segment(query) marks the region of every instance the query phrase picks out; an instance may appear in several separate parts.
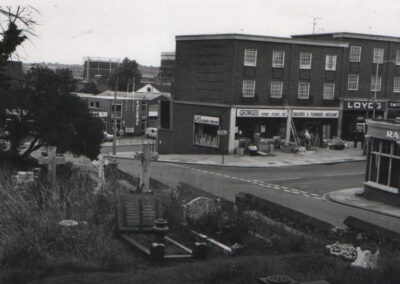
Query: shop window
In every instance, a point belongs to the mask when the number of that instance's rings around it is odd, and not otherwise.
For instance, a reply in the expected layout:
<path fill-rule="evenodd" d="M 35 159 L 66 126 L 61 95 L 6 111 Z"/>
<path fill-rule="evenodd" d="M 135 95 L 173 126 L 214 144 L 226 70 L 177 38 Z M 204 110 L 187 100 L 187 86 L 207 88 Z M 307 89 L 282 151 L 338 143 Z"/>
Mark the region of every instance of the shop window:
<path fill-rule="evenodd" d="M 336 67 L 337 55 L 332 55 L 328 54 L 327 53 L 326 58 L 325 70 L 330 71 L 335 71 L 336 69 Z"/>
<path fill-rule="evenodd" d="M 400 77 L 394 77 L 394 81 L 393 92 L 399 93 L 400 91 Z"/>
<path fill-rule="evenodd" d="M 272 63 L 272 67 L 277 68 L 282 68 L 284 67 L 285 51 L 275 51 L 274 49 L 273 54 Z"/>
<path fill-rule="evenodd" d="M 399 176 L 400 170 L 400 156 L 399 158 L 393 159 L 392 162 L 391 177 L 390 182 L 390 186 L 396 188 L 400 188 L 400 174 Z"/>
<path fill-rule="evenodd" d="M 281 81 L 271 81 L 271 90 L 270 94 L 271 98 L 282 98 L 283 82 Z"/>
<path fill-rule="evenodd" d="M 380 48 L 374 48 L 373 59 L 373 63 L 382 63 L 383 61 L 384 53 L 384 49 Z"/>
<path fill-rule="evenodd" d="M 326 100 L 333 100 L 334 98 L 335 88 L 335 84 L 330 83 L 326 83 L 324 84 L 323 95 L 323 99 Z"/>
<path fill-rule="evenodd" d="M 390 158 L 385 156 L 381 156 L 380 158 L 379 165 L 379 174 L 378 183 L 384 185 L 388 185 L 388 181 L 389 169 Z"/>
<path fill-rule="evenodd" d="M 300 69 L 311 69 L 312 55 L 312 53 L 304 52 L 300 52 Z"/>
<path fill-rule="evenodd" d="M 361 47 L 359 46 L 351 46 L 350 51 L 350 62 L 360 62 L 361 56 Z"/>
<path fill-rule="evenodd" d="M 243 80 L 243 88 L 242 93 L 243 97 L 254 97 L 255 95 L 255 81 L 251 80 Z"/>
<path fill-rule="evenodd" d="M 350 90 L 358 90 L 359 79 L 359 75 L 353 74 L 349 74 L 348 77 L 348 85 L 347 89 Z"/>
<path fill-rule="evenodd" d="M 371 75 L 371 91 L 381 91 L 381 84 L 382 78 L 383 77 L 379 76 L 378 77 L 373 75 L 372 77 Z"/>
<path fill-rule="evenodd" d="M 371 154 L 370 169 L 369 180 L 376 182 L 377 178 L 378 166 L 378 158 L 375 154 Z"/>
<path fill-rule="evenodd" d="M 299 82 L 298 87 L 298 99 L 305 99 L 305 100 L 309 99 L 310 83 L 304 82 Z"/>
<path fill-rule="evenodd" d="M 193 143 L 196 145 L 204 146 L 208 147 L 219 148 L 219 136 L 217 135 L 217 131 L 219 128 L 219 117 L 211 117 L 205 116 L 195 115 L 194 120 L 194 128 Z"/>
<path fill-rule="evenodd" d="M 244 66 L 256 66 L 257 60 L 257 50 L 255 49 L 245 49 L 244 60 Z"/>

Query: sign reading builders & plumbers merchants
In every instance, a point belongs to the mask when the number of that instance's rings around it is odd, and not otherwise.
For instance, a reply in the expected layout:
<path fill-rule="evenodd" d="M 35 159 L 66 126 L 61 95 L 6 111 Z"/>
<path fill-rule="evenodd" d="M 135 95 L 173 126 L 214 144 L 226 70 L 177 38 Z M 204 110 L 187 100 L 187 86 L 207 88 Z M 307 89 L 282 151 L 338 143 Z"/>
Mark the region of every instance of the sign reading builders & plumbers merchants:
<path fill-rule="evenodd" d="M 287 111 L 283 109 L 246 109 L 238 108 L 237 111 L 237 117 L 272 117 L 274 118 L 287 117 Z"/>
<path fill-rule="evenodd" d="M 339 117 L 339 111 L 337 110 L 293 110 L 292 113 L 292 117 L 297 118 L 331 118 L 335 119 Z"/>

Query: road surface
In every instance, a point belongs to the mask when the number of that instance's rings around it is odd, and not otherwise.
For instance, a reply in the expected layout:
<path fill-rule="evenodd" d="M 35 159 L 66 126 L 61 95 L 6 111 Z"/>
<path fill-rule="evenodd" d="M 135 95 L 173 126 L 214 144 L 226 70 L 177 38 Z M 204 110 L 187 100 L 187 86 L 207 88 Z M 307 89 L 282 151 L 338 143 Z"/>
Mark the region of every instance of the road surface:
<path fill-rule="evenodd" d="M 233 202 L 236 194 L 240 192 L 246 192 L 274 202 L 320 219 L 338 227 L 343 227 L 343 220 L 350 215 L 387 228 L 400 233 L 400 219 L 379 214 L 331 202 L 325 199 L 323 195 L 328 192 L 346 188 L 361 187 L 363 179 L 363 170 L 366 162 L 356 162 L 327 165 L 318 165 L 272 168 L 245 168 L 210 166 L 206 166 L 153 162 L 151 166 L 151 172 L 150 176 L 172 187 L 176 186 L 181 182 L 186 183 Z M 140 162 L 126 159 L 119 159 L 119 168 L 138 177 L 140 170 Z"/>

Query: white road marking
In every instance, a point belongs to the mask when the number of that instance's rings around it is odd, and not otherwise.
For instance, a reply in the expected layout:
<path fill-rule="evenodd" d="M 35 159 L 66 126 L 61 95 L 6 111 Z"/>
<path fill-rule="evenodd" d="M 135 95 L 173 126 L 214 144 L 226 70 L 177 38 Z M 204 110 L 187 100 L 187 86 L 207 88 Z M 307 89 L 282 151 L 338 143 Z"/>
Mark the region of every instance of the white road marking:
<path fill-rule="evenodd" d="M 261 181 L 275 181 L 288 180 L 292 180 L 299 179 L 302 177 L 290 177 L 286 178 L 282 178 L 268 179 L 258 179 Z"/>
<path fill-rule="evenodd" d="M 348 173 L 338 174 L 334 174 L 324 175 L 327 177 L 344 176 L 355 175 L 365 174 L 365 172 L 357 172 L 353 173 Z"/>

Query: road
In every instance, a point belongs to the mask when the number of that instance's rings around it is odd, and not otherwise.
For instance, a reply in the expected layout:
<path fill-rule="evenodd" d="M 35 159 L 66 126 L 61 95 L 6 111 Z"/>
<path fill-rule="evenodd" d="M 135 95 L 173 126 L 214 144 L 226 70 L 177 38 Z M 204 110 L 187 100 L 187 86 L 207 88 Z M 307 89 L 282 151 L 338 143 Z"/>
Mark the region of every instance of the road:
<path fill-rule="evenodd" d="M 154 162 L 151 165 L 151 176 L 156 179 L 172 187 L 177 186 L 180 182 L 189 184 L 200 189 L 204 190 L 233 202 L 236 194 L 240 192 L 246 192 L 274 202 L 320 219 L 338 227 L 343 227 L 343 220 L 350 215 L 383 226 L 400 233 L 400 219 L 370 212 L 368 211 L 331 202 L 324 198 L 325 193 L 345 188 L 362 187 L 363 171 L 366 162 L 355 162 L 330 165 L 313 165 L 300 167 L 260 168 L 245 168 L 210 166 L 204 166 Z M 119 159 L 119 167 L 127 172 L 137 176 L 140 171 L 140 162 L 131 160 Z"/>

